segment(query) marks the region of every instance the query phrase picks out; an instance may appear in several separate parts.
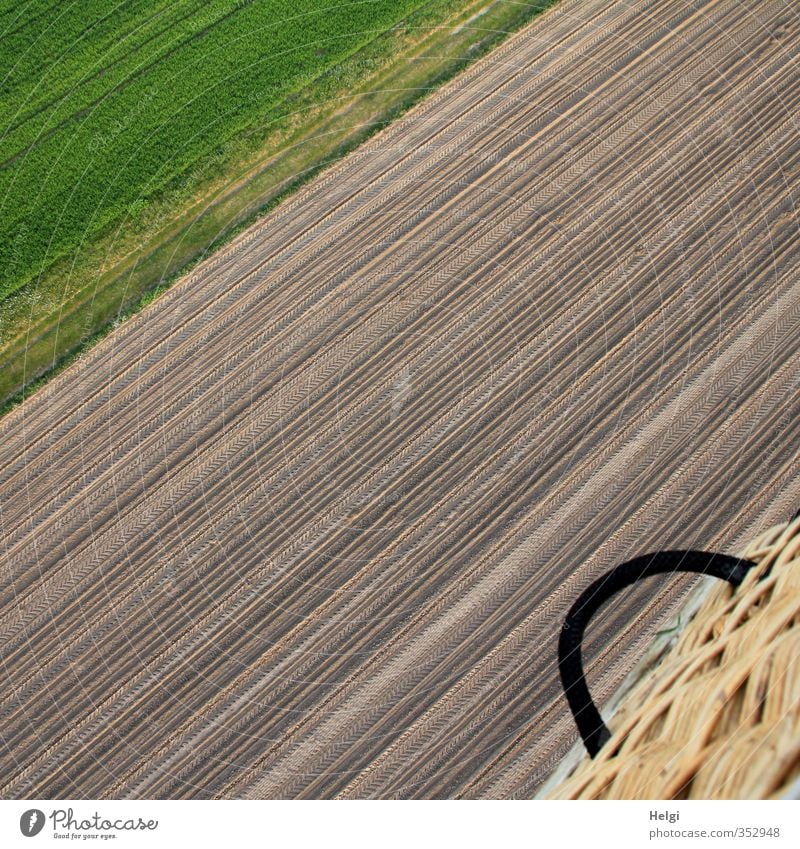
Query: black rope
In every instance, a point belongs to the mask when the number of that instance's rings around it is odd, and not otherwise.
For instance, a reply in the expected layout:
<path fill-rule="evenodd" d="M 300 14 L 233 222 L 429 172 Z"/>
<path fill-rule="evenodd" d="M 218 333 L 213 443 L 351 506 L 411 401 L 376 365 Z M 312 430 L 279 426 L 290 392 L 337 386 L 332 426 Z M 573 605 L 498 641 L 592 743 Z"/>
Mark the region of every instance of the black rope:
<path fill-rule="evenodd" d="M 751 561 L 717 553 L 687 550 L 683 551 L 663 551 L 638 557 L 621 564 L 591 584 L 580 596 L 569 611 L 561 631 L 558 648 L 559 671 L 565 694 L 577 726 L 590 757 L 594 758 L 610 737 L 610 733 L 593 701 L 586 682 L 582 663 L 581 648 L 585 630 L 591 618 L 603 604 L 619 591 L 642 579 L 661 574 L 685 572 L 709 575 L 724 580 L 737 587 L 755 564 Z"/>

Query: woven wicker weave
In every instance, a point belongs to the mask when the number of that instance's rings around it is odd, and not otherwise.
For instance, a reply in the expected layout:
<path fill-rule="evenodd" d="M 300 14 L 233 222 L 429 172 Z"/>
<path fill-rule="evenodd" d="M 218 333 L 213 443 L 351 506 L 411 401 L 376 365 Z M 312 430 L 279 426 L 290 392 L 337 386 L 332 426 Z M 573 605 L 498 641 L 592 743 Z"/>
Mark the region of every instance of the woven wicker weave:
<path fill-rule="evenodd" d="M 549 798 L 685 799 L 742 798 L 777 798 L 795 794 L 791 787 L 800 773 L 800 518 L 771 529 L 752 542 L 743 554 L 757 563 L 736 593 L 723 583 L 716 584 L 695 616 L 661 663 L 627 695 L 610 724 L 613 735 L 594 761 L 584 759 L 574 773 L 549 793 Z"/>

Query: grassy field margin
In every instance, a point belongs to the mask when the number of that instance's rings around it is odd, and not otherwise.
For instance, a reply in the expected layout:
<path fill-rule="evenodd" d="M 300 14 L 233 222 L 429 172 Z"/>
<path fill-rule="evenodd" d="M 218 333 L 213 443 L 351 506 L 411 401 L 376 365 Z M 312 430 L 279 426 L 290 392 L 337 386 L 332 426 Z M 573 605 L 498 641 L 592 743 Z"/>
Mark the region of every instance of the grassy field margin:
<path fill-rule="evenodd" d="M 45 274 L 7 299 L 0 307 L 0 414 L 7 412 L 109 332 L 156 297 L 191 268 L 333 162 L 343 156 L 556 1 L 540 0 L 536 5 L 497 0 L 434 0 L 429 4 L 291 97 L 291 112 L 241 134 L 195 167 L 181 184 L 147 205 L 131 210 L 127 217 L 76 257 L 55 263 Z"/>

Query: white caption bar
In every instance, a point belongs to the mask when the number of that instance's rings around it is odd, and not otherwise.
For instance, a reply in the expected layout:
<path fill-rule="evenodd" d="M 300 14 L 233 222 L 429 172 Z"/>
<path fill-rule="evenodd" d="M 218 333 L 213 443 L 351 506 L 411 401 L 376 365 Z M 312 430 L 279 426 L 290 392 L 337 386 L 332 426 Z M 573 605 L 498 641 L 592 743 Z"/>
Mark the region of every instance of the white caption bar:
<path fill-rule="evenodd" d="M 146 849 L 196 847 L 324 847 L 328 849 L 368 849 L 401 847 L 405 849 L 527 847 L 572 847 L 632 849 L 647 847 L 773 847 L 800 846 L 800 808 L 797 802 L 477 802 L 395 802 L 89 801 L 81 800 L 57 802 L 31 800 L 25 801 L 0 801 L 0 846 L 103 845 Z"/>

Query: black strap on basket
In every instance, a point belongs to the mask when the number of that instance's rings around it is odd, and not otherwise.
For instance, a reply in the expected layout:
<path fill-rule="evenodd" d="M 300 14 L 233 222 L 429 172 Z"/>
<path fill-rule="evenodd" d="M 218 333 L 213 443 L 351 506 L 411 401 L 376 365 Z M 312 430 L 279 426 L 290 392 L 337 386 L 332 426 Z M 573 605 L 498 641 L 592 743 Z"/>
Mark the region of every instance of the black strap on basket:
<path fill-rule="evenodd" d="M 610 733 L 593 701 L 586 682 L 582 662 L 581 650 L 584 633 L 591 618 L 605 602 L 618 592 L 640 580 L 657 575 L 684 572 L 708 575 L 726 581 L 735 587 L 739 586 L 754 563 L 748 560 L 717 553 L 692 550 L 675 550 L 643 555 L 621 564 L 592 583 L 580 596 L 569 611 L 561 631 L 558 648 L 559 673 L 568 703 L 585 746 L 591 758 L 595 757 L 610 737 Z"/>

